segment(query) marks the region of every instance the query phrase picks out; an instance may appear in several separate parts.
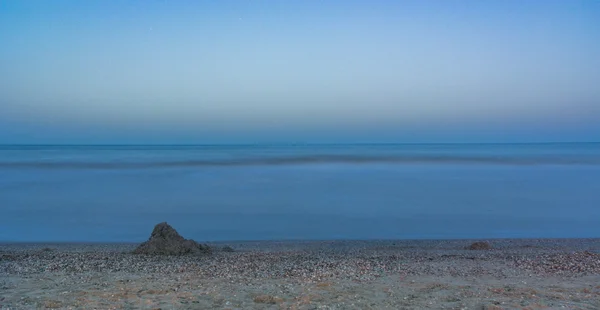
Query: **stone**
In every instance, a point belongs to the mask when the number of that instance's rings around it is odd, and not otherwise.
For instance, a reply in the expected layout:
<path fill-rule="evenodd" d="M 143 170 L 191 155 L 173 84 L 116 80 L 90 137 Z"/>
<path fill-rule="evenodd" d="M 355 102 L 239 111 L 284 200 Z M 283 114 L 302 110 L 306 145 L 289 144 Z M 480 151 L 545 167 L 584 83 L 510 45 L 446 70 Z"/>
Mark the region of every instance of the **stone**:
<path fill-rule="evenodd" d="M 488 250 L 492 248 L 490 244 L 488 242 L 482 241 L 472 243 L 469 247 L 468 245 L 467 249 L 472 250 Z"/>
<path fill-rule="evenodd" d="M 223 246 L 225 247 L 221 248 L 221 251 L 226 252 L 235 252 L 235 251 L 232 247 L 228 246 Z"/>
<path fill-rule="evenodd" d="M 259 295 L 254 298 L 254 302 L 256 303 L 271 304 L 276 304 L 281 302 L 284 301 L 280 298 L 269 295 Z"/>
<path fill-rule="evenodd" d="M 139 245 L 133 252 L 135 254 L 160 255 L 193 255 L 210 254 L 211 250 L 209 246 L 200 244 L 193 240 L 184 238 L 172 227 L 166 222 L 162 222 L 155 226 L 149 239 L 145 242 Z"/>

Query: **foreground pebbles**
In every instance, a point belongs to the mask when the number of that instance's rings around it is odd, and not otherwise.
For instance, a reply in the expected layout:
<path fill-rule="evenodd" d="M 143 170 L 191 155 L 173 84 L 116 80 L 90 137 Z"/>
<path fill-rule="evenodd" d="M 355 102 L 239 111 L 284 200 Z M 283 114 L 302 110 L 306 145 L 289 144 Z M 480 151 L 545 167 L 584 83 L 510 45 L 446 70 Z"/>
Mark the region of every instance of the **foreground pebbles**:
<path fill-rule="evenodd" d="M 507 304 L 518 295 L 518 306 L 540 304 L 592 306 L 594 300 L 600 300 L 600 287 L 596 288 L 600 281 L 600 242 L 596 239 L 579 240 L 493 240 L 491 249 L 475 251 L 464 249 L 472 242 L 459 240 L 445 241 L 340 241 L 318 242 L 252 242 L 212 245 L 216 248 L 227 246 L 227 251 L 214 251 L 213 255 L 193 256 L 156 256 L 130 254 L 135 245 L 0 245 L 0 308 L 113 308 L 142 308 L 174 305 L 178 308 L 192 309 L 215 308 L 267 308 L 271 307 L 297 309 L 325 307 L 344 309 L 353 308 L 370 308 L 417 309 L 421 307 L 447 309 L 475 306 L 509 308 Z M 560 282 L 573 281 L 571 288 L 554 292 L 552 286 Z M 536 281 L 539 287 L 535 292 L 526 290 Z"/>

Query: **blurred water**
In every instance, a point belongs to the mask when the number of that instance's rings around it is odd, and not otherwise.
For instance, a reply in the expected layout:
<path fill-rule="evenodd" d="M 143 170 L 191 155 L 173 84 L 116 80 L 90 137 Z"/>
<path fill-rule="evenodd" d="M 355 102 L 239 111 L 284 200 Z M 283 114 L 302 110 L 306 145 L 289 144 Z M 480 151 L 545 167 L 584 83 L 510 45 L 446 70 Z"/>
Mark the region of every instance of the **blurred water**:
<path fill-rule="evenodd" d="M 0 241 L 141 241 L 147 238 L 154 224 L 163 220 L 173 224 L 184 236 L 200 240 L 306 239 L 472 238 L 537 237 L 600 237 L 600 144 L 506 144 L 448 145 L 319 145 L 167 146 L 0 146 Z"/>

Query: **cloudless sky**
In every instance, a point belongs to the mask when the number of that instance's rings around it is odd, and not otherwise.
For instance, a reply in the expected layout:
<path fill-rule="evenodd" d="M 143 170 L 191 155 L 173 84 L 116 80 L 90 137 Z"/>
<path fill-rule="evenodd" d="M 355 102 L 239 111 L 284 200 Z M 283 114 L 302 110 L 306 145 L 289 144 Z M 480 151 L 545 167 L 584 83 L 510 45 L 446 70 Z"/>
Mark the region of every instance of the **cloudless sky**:
<path fill-rule="evenodd" d="M 456 1 L 124 1 L 0 0 L 0 143 L 185 143 L 320 142 L 505 142 L 600 141 L 600 1 Z"/>

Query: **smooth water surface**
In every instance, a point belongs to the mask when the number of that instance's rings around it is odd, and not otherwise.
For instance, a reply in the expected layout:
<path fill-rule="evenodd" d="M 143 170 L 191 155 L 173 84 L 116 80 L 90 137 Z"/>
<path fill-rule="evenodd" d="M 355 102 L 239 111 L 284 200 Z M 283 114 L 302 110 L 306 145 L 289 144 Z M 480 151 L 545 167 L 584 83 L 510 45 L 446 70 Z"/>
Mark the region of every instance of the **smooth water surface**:
<path fill-rule="evenodd" d="M 600 144 L 445 144 L 417 145 L 290 145 L 186 146 L 0 146 L 0 241 L 141 241 L 147 238 L 154 224 L 166 220 L 187 237 L 201 241 L 226 240 L 323 239 L 505 238 L 522 237 L 600 237 Z"/>

